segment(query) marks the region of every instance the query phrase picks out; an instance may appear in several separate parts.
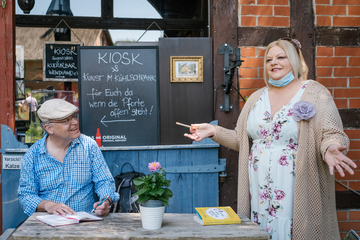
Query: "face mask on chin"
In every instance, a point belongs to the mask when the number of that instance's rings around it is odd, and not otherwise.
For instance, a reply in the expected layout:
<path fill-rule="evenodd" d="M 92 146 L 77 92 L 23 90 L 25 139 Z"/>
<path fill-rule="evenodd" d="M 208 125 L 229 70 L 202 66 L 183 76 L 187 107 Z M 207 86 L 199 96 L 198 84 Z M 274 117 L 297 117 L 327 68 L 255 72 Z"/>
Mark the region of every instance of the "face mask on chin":
<path fill-rule="evenodd" d="M 288 74 L 281 79 L 279 80 L 274 80 L 269 77 L 269 81 L 268 83 L 273 86 L 278 87 L 283 87 L 287 85 L 296 78 L 294 76 L 291 70 Z"/>

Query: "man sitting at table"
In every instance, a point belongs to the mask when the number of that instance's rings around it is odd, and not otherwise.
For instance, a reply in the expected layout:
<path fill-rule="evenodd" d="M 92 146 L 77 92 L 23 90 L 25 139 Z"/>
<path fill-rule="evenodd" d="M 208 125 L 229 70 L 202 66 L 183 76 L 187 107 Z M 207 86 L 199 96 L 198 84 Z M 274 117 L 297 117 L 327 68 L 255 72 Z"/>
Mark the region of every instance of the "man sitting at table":
<path fill-rule="evenodd" d="M 79 121 L 77 115 L 78 108 L 72 104 L 62 99 L 53 99 L 44 102 L 37 113 L 42 123 L 43 127 L 47 133 L 29 149 L 23 158 L 18 193 L 20 203 L 26 214 L 30 216 L 36 211 L 45 211 L 49 213 L 58 215 L 73 214 L 80 211 L 90 212 L 94 207 L 97 215 L 103 216 L 108 214 L 112 203 L 118 201 L 120 195 L 115 192 L 115 187 L 114 180 L 107 165 L 99 147 L 93 139 L 80 133 L 79 128 Z M 94 203 L 94 189 L 100 200 L 108 196 L 110 197 L 102 204 L 98 207 L 98 202 Z"/>

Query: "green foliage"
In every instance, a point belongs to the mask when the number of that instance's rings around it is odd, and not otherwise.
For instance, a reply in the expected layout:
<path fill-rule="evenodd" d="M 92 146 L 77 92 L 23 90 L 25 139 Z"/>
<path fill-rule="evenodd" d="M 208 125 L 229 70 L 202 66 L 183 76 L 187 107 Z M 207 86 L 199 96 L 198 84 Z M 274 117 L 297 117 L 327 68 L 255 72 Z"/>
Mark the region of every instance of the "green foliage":
<path fill-rule="evenodd" d="M 43 135 L 43 131 L 39 122 L 33 123 L 32 121 L 29 126 L 28 124 L 28 130 L 26 131 L 25 142 L 28 143 L 34 143 L 40 139 L 41 139 Z"/>
<path fill-rule="evenodd" d="M 161 167 L 159 170 L 151 173 L 146 176 L 140 177 L 133 179 L 133 181 L 136 187 L 135 188 L 139 191 L 132 195 L 138 195 L 139 197 L 137 201 L 139 203 L 149 200 L 160 200 L 165 204 L 163 205 L 169 206 L 168 203 L 169 200 L 173 195 L 172 191 L 167 187 L 170 187 L 170 183 L 171 181 L 166 179 L 166 173 Z"/>

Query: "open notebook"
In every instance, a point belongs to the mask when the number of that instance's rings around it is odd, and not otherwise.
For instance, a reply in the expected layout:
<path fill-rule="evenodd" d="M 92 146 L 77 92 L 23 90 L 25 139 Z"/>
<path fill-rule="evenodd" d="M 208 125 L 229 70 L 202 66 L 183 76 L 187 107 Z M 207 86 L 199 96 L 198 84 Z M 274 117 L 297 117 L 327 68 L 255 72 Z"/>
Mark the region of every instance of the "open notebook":
<path fill-rule="evenodd" d="M 54 227 L 66 225 L 75 224 L 86 221 L 100 221 L 104 219 L 85 212 L 77 212 L 77 214 L 75 215 L 71 215 L 59 216 L 51 214 L 38 216 L 37 215 L 36 219 L 42 222 Z"/>

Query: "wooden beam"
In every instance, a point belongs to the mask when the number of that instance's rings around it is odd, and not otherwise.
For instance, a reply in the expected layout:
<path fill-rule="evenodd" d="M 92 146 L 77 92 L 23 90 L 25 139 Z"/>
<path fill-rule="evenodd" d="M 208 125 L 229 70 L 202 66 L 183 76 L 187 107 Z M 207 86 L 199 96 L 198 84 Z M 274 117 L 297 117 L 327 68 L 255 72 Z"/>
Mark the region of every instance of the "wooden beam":
<path fill-rule="evenodd" d="M 360 207 L 360 196 L 355 193 L 351 191 L 336 191 L 336 206 L 337 210 L 344 209 L 359 209 Z M 359 193 L 360 193 L 360 191 L 356 191 Z M 345 173 L 348 174 L 350 173 Z M 339 183 L 334 183 L 337 184 Z"/>
<path fill-rule="evenodd" d="M 231 45 L 235 51 L 238 46 L 237 36 L 238 20 L 238 0 L 212 0 L 210 5 L 211 27 L 211 36 L 213 37 L 214 75 L 214 89 L 216 89 L 218 93 L 215 102 L 215 115 L 214 119 L 218 119 L 220 126 L 230 129 L 234 129 L 240 112 L 240 108 L 239 104 L 240 98 L 235 90 L 230 91 L 229 101 L 233 108 L 231 112 L 220 112 L 220 104 L 224 104 L 224 88 L 220 86 L 224 81 L 224 55 L 219 54 L 219 47 L 226 43 Z M 238 156 L 239 153 L 221 146 L 219 150 L 219 158 L 227 158 L 227 179 L 219 184 L 219 206 L 230 206 L 234 209 L 236 209 L 237 202 Z M 239 87 L 239 82 L 237 74 L 235 74 L 233 86 L 237 88 Z M 230 58 L 233 59 L 235 54 L 231 54 Z"/>
<path fill-rule="evenodd" d="M 0 123 L 8 126 L 14 130 L 15 125 L 15 121 L 14 119 L 15 115 L 14 108 L 15 103 L 14 98 L 15 70 L 15 52 L 16 47 L 15 42 L 15 0 L 7 0 L 4 8 L 0 6 L 0 44 L 1 42 L 0 58 Z M 2 195 L 2 181 L 0 181 L 0 232 L 1 234 L 3 232 L 3 228 Z M 0 169 L 0 180 L 2 175 L 2 166 Z M 1 145 L 1 134 L 0 137 L 0 148 L 4 146 Z M 0 157 L 1 160 L 1 154 Z"/>
<path fill-rule="evenodd" d="M 315 27 L 316 45 L 319 46 L 354 46 L 358 47 L 360 44 L 360 27 Z M 238 46 L 266 46 L 272 41 L 279 38 L 290 35 L 290 31 L 289 28 L 265 27 L 238 27 Z"/>
<path fill-rule="evenodd" d="M 356 47 L 360 46 L 360 28 L 358 27 L 317 27 L 316 30 L 316 41 L 318 46 L 356 46 Z"/>
<path fill-rule="evenodd" d="M 16 26 L 21 27 L 37 27 L 52 28 L 56 27 L 59 22 L 63 19 L 71 28 L 79 28 L 102 29 L 122 29 L 145 30 L 155 21 L 159 25 L 162 30 L 197 30 L 206 29 L 207 25 L 205 21 L 201 20 L 185 19 L 143 19 L 121 18 L 114 18 L 88 17 L 59 16 L 28 15 L 16 15 Z M 159 30 L 154 24 L 150 30 Z M 58 27 L 66 27 L 65 23 L 61 23 Z M 106 14 L 107 10 L 103 10 L 101 14 Z"/>
<path fill-rule="evenodd" d="M 289 36 L 289 28 L 266 27 L 265 27 L 239 27 L 237 28 L 238 40 L 238 45 L 242 47 L 243 46 L 266 46 L 273 41 L 279 39 L 279 38 Z"/>
<path fill-rule="evenodd" d="M 339 112 L 343 125 L 344 128 L 359 129 L 360 129 L 360 108 L 354 108 L 350 109 L 339 109 Z"/>
<path fill-rule="evenodd" d="M 105 19 L 112 19 L 113 17 L 113 0 L 101 0 L 101 17 Z"/>
<path fill-rule="evenodd" d="M 302 46 L 301 50 L 304 57 L 305 61 L 308 66 L 309 70 L 308 78 L 316 80 L 315 69 L 315 63 L 316 34 L 314 22 L 313 0 L 290 0 L 290 35 L 289 37 L 298 39 Z"/>

